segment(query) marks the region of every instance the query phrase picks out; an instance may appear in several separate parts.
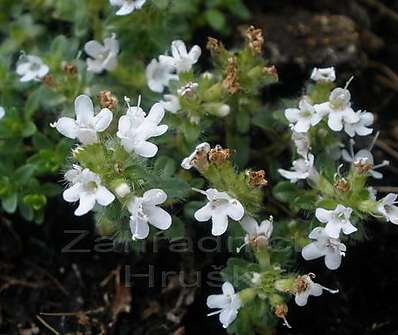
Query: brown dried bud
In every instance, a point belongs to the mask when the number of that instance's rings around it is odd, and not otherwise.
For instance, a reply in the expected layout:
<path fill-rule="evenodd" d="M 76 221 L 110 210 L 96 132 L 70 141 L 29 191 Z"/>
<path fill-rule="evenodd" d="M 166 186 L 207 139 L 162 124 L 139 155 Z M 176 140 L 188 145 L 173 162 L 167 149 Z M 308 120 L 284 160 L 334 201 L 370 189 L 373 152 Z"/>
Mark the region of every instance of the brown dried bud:
<path fill-rule="evenodd" d="M 238 79 L 238 74 L 237 61 L 236 57 L 230 57 L 224 73 L 224 78 L 223 85 L 227 90 L 230 94 L 236 94 L 241 88 Z"/>
<path fill-rule="evenodd" d="M 294 283 L 293 289 L 294 293 L 301 293 L 306 291 L 309 287 L 310 283 L 308 279 L 308 275 L 305 275 L 297 277 Z"/>
<path fill-rule="evenodd" d="M 117 107 L 118 101 L 116 97 L 112 95 L 113 94 L 109 91 L 101 91 L 99 95 L 99 98 L 101 107 L 111 109 L 115 109 L 113 108 Z"/>
<path fill-rule="evenodd" d="M 253 187 L 262 187 L 267 185 L 268 183 L 268 182 L 265 178 L 266 174 L 264 170 L 254 171 L 249 171 L 251 170 L 247 171 L 247 174 L 249 178 L 249 185 Z"/>
<path fill-rule="evenodd" d="M 344 178 L 340 178 L 335 181 L 334 186 L 339 192 L 345 193 L 349 191 L 350 189 L 350 185 L 348 181 Z"/>
<path fill-rule="evenodd" d="M 215 52 L 219 51 L 220 48 L 223 47 L 221 42 L 214 38 L 210 37 L 208 37 L 208 39 L 206 47 L 210 52 Z"/>
<path fill-rule="evenodd" d="M 285 304 L 279 304 L 277 305 L 276 305 L 274 313 L 278 318 L 285 319 L 286 316 L 288 312 L 288 306 Z"/>
<path fill-rule="evenodd" d="M 223 149 L 220 145 L 216 145 L 215 148 L 211 149 L 208 155 L 210 161 L 216 164 L 217 165 L 221 165 L 225 163 L 230 158 L 231 154 L 231 153 L 230 149 Z"/>
<path fill-rule="evenodd" d="M 276 69 L 275 65 L 271 65 L 273 66 L 265 67 L 263 69 L 264 74 L 272 76 L 275 81 L 277 81 L 279 78 L 277 68 Z"/>
<path fill-rule="evenodd" d="M 247 29 L 246 33 L 246 37 L 248 41 L 249 48 L 251 49 L 254 54 L 261 54 L 264 41 L 263 35 L 261 29 L 257 29 L 253 26 L 251 26 Z"/>
<path fill-rule="evenodd" d="M 63 71 L 68 75 L 73 76 L 77 74 L 77 66 L 74 64 L 69 63 L 65 63 L 63 67 Z"/>
<path fill-rule="evenodd" d="M 54 88 L 56 87 L 56 83 L 54 78 L 51 74 L 47 74 L 41 79 L 43 84 L 49 88 Z"/>
<path fill-rule="evenodd" d="M 373 169 L 373 164 L 369 163 L 366 159 L 361 159 L 357 161 L 356 160 L 353 164 L 354 166 L 358 171 L 360 173 L 366 173 Z"/>

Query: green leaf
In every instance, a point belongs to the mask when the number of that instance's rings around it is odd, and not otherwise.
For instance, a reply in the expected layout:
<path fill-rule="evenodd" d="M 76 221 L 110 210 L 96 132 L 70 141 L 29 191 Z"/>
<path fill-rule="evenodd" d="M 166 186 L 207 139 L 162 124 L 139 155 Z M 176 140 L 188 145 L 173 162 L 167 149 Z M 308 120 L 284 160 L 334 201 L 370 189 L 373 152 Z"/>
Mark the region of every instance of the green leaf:
<path fill-rule="evenodd" d="M 33 172 L 34 174 L 36 168 L 34 165 L 30 164 L 26 164 L 18 168 L 15 172 L 15 178 L 18 183 L 24 185 L 22 184 L 26 184 L 33 175 Z"/>
<path fill-rule="evenodd" d="M 13 193 L 7 197 L 2 199 L 2 206 L 4 210 L 8 213 L 14 213 L 17 207 L 18 199 L 17 193 Z"/>
<path fill-rule="evenodd" d="M 272 191 L 275 198 L 280 201 L 285 202 L 293 202 L 296 197 L 298 193 L 299 189 L 293 184 L 287 181 L 282 181 L 284 182 L 279 182 L 275 187 L 274 186 Z"/>
<path fill-rule="evenodd" d="M 174 175 L 176 170 L 176 165 L 175 161 L 171 158 L 166 156 L 159 156 L 156 160 L 155 164 L 154 165 L 154 169 L 159 172 L 162 176 L 167 177 Z"/>
<path fill-rule="evenodd" d="M 216 9 L 210 9 L 205 12 L 205 16 L 208 23 L 212 28 L 218 31 L 220 31 L 224 28 L 225 24 L 225 17 L 223 14 L 223 13 Z"/>
<path fill-rule="evenodd" d="M 33 135 L 37 130 L 37 129 L 34 123 L 30 121 L 29 122 L 28 121 L 22 130 L 21 136 L 22 135 L 24 137 L 29 137 Z"/>

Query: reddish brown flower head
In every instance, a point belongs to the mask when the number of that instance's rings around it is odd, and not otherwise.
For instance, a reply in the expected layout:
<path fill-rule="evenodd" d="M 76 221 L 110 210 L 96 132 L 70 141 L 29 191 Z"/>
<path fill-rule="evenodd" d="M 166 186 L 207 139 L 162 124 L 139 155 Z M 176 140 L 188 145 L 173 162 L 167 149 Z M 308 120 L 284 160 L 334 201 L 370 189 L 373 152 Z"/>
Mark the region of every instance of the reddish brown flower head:
<path fill-rule="evenodd" d="M 231 153 L 230 149 L 223 149 L 220 145 L 216 145 L 215 148 L 211 149 L 208 155 L 210 161 L 216 164 L 217 165 L 221 165 L 225 163 L 230 158 L 231 154 Z"/>
<path fill-rule="evenodd" d="M 266 177 L 266 174 L 264 170 L 261 170 L 257 171 L 248 171 L 247 174 L 249 178 L 249 185 L 253 187 L 262 187 L 267 185 L 268 183 L 268 182 L 265 177 Z"/>
<path fill-rule="evenodd" d="M 261 29 L 257 29 L 253 26 L 251 26 L 247 29 L 246 33 L 246 37 L 248 41 L 249 48 L 251 49 L 254 54 L 261 54 L 264 41 L 263 35 Z"/>
<path fill-rule="evenodd" d="M 116 97 L 112 95 L 113 94 L 109 91 L 101 91 L 99 95 L 99 98 L 101 107 L 105 108 L 112 109 L 116 108 L 118 101 Z"/>
<path fill-rule="evenodd" d="M 223 85 L 226 90 L 231 94 L 235 94 L 240 91 L 241 87 L 239 83 L 238 74 L 238 66 L 236 57 L 231 57 L 228 59 L 228 63 L 225 69 L 224 76 Z"/>

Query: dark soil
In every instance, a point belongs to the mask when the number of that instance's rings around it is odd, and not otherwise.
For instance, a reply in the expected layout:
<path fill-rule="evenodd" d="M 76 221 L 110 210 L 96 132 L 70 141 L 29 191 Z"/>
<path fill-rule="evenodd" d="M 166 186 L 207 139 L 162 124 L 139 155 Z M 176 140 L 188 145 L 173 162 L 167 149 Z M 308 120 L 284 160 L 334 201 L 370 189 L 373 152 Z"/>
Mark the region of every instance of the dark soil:
<path fill-rule="evenodd" d="M 163 240 L 155 246 L 148 244 L 145 252 L 138 256 L 132 251 L 123 252 L 122 246 L 111 252 L 112 241 L 100 238 L 96 232 L 90 217 L 76 218 L 71 207 L 57 198 L 48 207 L 45 224 L 38 226 L 25 222 L 17 217 L 2 217 L 0 224 L 0 334 L 139 334 L 191 334 L 225 334 L 215 318 L 208 318 L 205 301 L 208 294 L 215 292 L 205 283 L 206 274 L 214 269 L 212 265 L 223 267 L 228 256 L 225 252 L 214 253 L 195 250 L 183 253 L 171 251 L 169 242 Z M 255 15 L 254 24 L 264 28 L 266 40 L 266 53 L 277 67 L 282 82 L 263 94 L 267 102 L 282 97 L 298 96 L 312 66 L 336 65 L 342 83 L 353 74 L 355 78 L 350 87 L 357 107 L 364 106 L 377 116 L 376 127 L 383 131 L 375 151 L 377 160 L 389 159 L 392 166 L 385 169 L 385 178 L 380 182 L 381 190 L 396 185 L 398 170 L 398 63 L 398 1 L 357 0 L 347 1 L 326 0 L 308 1 L 252 1 L 248 2 Z M 369 222 L 368 239 L 350 248 L 339 271 L 326 271 L 321 262 L 301 263 L 298 267 L 304 272 L 317 272 L 319 283 L 340 289 L 340 294 L 332 295 L 326 293 L 320 298 L 313 298 L 305 308 L 290 305 L 289 321 L 294 328 L 289 330 L 281 326 L 276 333 L 287 334 L 376 334 L 398 334 L 398 271 L 398 226 L 377 222 Z M 86 231 L 82 239 L 68 251 L 64 248 L 79 235 L 79 231 Z M 197 239 L 207 231 L 195 233 L 187 226 L 187 233 Z M 202 271 L 200 281 L 196 280 L 198 271 Z M 162 274 L 166 271 L 168 277 L 162 281 Z M 125 282 L 132 284 L 126 289 Z"/>

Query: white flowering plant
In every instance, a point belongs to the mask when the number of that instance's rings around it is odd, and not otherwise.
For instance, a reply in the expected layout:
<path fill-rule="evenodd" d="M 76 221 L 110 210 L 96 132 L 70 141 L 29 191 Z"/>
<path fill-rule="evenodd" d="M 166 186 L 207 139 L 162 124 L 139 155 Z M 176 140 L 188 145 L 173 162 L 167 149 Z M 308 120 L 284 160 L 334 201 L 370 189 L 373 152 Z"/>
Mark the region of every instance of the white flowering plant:
<path fill-rule="evenodd" d="M 222 9 L 227 9 L 239 17 L 246 16 L 242 1 L 222 1 L 216 6 L 210 0 L 204 15 L 199 4 L 186 5 L 186 1 L 112 0 L 82 2 L 82 13 L 73 10 L 76 3 L 49 1 L 41 8 L 38 2 L 11 5 L 14 13 L 29 11 L 14 22 L 18 29 L 32 28 L 15 46 L 10 37 L 2 41 L 0 55 L 0 182 L 1 215 L 20 215 L 28 221 L 44 222 L 47 201 L 60 196 L 73 207 L 74 216 L 84 216 L 92 212 L 99 233 L 138 251 L 143 242 L 159 235 L 172 239 L 183 236 L 189 226 L 220 239 L 232 237 L 233 242 L 225 268 L 220 272 L 223 279 L 220 291 L 207 297 L 209 316 L 217 315 L 221 325 L 230 333 L 244 335 L 272 332 L 280 323 L 289 328 L 295 325 L 288 323 L 288 305 L 293 301 L 302 307 L 325 291 L 334 294 L 339 291 L 317 283 L 314 273 L 300 273 L 295 265 L 298 257 L 308 261 L 319 260 L 329 271 L 338 269 L 356 242 L 365 239 L 367 222 L 372 219 L 398 224 L 398 195 L 390 193 L 380 198 L 372 187 L 372 179 L 383 179 L 381 168 L 388 165 L 388 160 L 376 164 L 372 151 L 379 133 L 373 129 L 374 115 L 364 110 L 356 110 L 349 89 L 352 78 L 340 86 L 334 67 L 314 68 L 300 98 L 264 105 L 263 92 L 278 81 L 277 69 L 263 57 L 263 37 L 261 29 L 250 26 L 243 28 L 243 44 L 227 49 L 220 40 L 209 37 L 206 46 L 185 42 L 180 35 L 189 38 L 189 22 L 197 15 L 203 15 L 213 29 L 222 34 L 230 29 L 224 21 Z M 35 23 L 44 10 L 70 24 L 68 33 L 45 40 L 39 35 L 45 25 Z M 359 137 L 368 142 L 367 148 L 355 147 Z M 63 174 L 63 187 L 57 181 Z"/>

